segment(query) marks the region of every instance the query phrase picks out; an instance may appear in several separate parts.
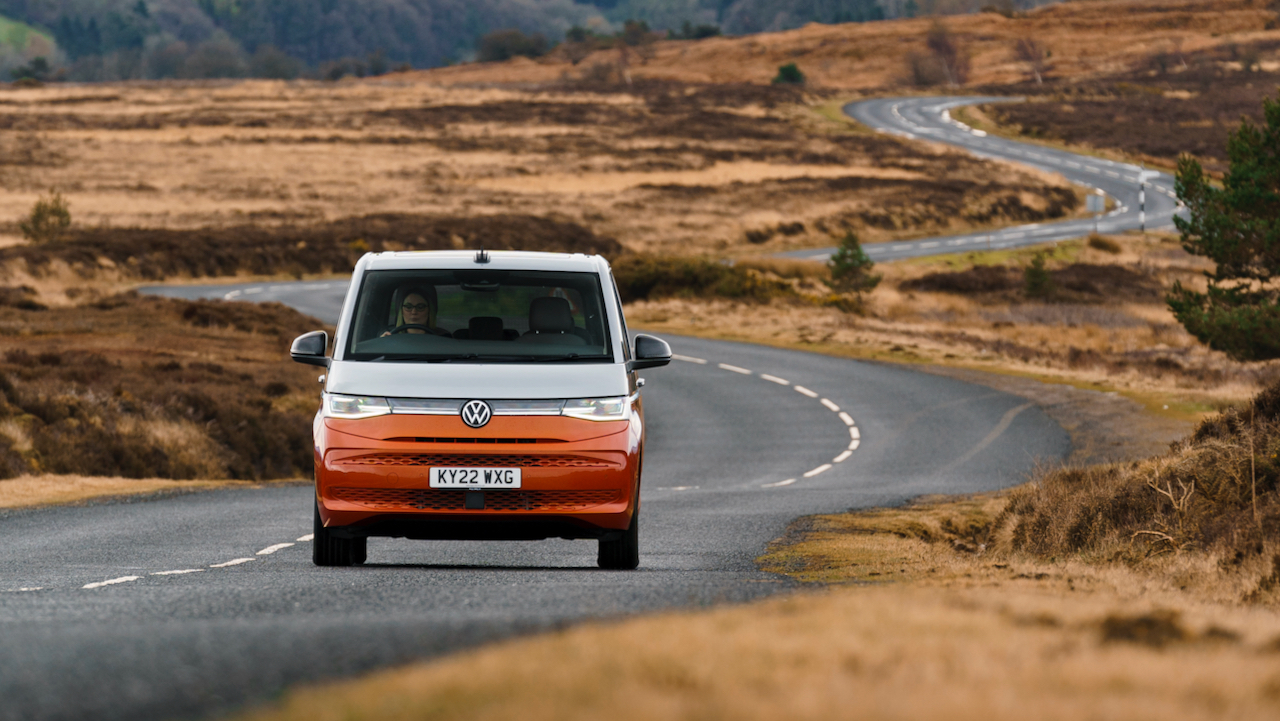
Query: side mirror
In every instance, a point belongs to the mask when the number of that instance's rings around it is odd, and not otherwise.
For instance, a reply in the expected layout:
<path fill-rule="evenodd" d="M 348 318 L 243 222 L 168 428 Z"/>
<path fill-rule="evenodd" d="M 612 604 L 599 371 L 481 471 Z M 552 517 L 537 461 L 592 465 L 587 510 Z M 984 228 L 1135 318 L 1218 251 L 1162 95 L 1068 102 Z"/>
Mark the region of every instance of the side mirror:
<path fill-rule="evenodd" d="M 672 356 L 672 352 L 669 344 L 659 338 L 642 334 L 638 334 L 635 339 L 635 346 L 634 359 L 631 363 L 631 370 L 637 370 L 664 366 L 670 363 Z"/>
<path fill-rule="evenodd" d="M 330 359 L 325 356 L 328 342 L 328 337 L 326 331 L 314 331 L 299 336 L 293 341 L 290 351 L 291 358 L 296 362 L 329 368 Z"/>

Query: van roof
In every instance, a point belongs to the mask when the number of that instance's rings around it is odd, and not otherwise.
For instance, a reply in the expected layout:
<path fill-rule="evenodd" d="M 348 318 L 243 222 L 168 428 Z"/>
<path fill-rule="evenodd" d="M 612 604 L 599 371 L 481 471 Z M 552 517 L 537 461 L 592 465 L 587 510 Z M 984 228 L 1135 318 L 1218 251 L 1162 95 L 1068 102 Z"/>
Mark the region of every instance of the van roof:
<path fill-rule="evenodd" d="M 450 250 L 446 251 L 394 251 L 366 254 L 361 263 L 368 270 L 450 269 L 539 270 L 553 270 L 587 272 L 599 272 L 608 266 L 606 262 L 600 255 L 595 255 L 522 251 L 485 251 L 489 261 L 484 263 L 477 262 L 478 250 Z"/>

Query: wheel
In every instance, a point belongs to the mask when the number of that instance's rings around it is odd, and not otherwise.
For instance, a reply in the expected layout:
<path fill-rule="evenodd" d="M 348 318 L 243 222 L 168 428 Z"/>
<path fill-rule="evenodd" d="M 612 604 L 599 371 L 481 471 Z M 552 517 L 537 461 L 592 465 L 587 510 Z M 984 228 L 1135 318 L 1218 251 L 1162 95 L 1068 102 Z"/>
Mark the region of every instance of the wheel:
<path fill-rule="evenodd" d="M 638 519 L 639 511 L 637 506 L 629 526 L 617 540 L 599 540 L 598 565 L 601 569 L 621 570 L 633 570 L 639 566 Z"/>
<path fill-rule="evenodd" d="M 313 563 L 318 566 L 345 566 L 363 564 L 367 557 L 367 538 L 350 539 L 337 537 L 332 531 L 324 526 L 319 514 L 317 504 L 314 511 Z"/>

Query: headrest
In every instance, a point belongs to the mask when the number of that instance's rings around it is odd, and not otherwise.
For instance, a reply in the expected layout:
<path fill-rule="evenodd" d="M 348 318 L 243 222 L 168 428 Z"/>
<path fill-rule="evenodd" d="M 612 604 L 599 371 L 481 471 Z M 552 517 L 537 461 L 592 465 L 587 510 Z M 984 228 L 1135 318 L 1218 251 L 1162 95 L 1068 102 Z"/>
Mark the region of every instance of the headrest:
<path fill-rule="evenodd" d="M 503 340 L 503 320 L 499 317 L 471 317 L 468 324 L 469 332 L 469 338 L 475 340 Z"/>
<path fill-rule="evenodd" d="M 565 332 L 573 330 L 574 326 L 570 304 L 566 299 L 555 297 L 543 297 L 534 299 L 530 306 L 529 325 L 531 331 L 542 332 Z"/>

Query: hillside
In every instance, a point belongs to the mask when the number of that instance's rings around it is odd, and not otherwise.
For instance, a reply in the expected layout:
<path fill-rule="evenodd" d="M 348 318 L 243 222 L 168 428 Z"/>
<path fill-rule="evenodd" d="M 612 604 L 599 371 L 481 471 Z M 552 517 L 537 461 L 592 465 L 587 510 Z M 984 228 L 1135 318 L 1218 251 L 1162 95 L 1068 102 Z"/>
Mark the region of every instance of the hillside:
<path fill-rule="evenodd" d="M 539 37 L 539 48 L 559 42 L 574 25 L 608 35 L 635 19 L 661 34 L 689 29 L 736 34 L 796 28 L 811 22 L 838 23 L 877 20 L 933 11 L 951 13 L 976 11 L 982 0 L 951 0 L 947 2 L 904 0 L 187 0 L 0 0 L 0 13 L 44 30 L 57 47 L 43 46 L 36 52 L 0 52 L 0 80 L 28 60 L 42 54 L 63 71 L 56 76 L 83 81 L 133 79 L 235 77 L 291 78 L 304 71 L 317 76 L 380 74 L 405 63 L 418 67 L 440 66 L 476 57 L 479 38 L 495 31 L 512 29 Z M 1044 0 L 1020 0 L 1018 7 L 1038 4 Z"/>
<path fill-rule="evenodd" d="M 1053 5 L 1010 17 L 990 12 L 959 16 L 831 25 L 811 24 L 796 30 L 690 41 L 660 41 L 642 53 L 631 52 L 627 69 L 632 78 L 659 78 L 695 83 L 770 82 L 782 64 L 795 62 L 813 86 L 840 90 L 871 91 L 936 84 L 927 72 L 913 72 L 910 59 L 927 55 L 926 36 L 941 21 L 969 67 L 964 86 L 998 85 L 1024 82 L 1032 77 L 1030 64 L 1016 56 L 1017 41 L 1029 39 L 1047 50 L 1043 71 L 1045 79 L 1105 76 L 1149 65 L 1154 55 L 1176 53 L 1181 57 L 1234 46 L 1257 45 L 1263 62 L 1271 60 L 1280 44 L 1280 29 L 1266 29 L 1275 23 L 1277 13 L 1247 0 L 1096 0 Z M 574 64 L 563 51 L 535 61 L 522 58 L 499 64 L 470 64 L 424 71 L 423 78 L 445 83 L 548 82 L 568 77 L 602 74 L 597 65 L 617 66 L 618 50 L 598 51 Z"/>
<path fill-rule="evenodd" d="M 48 30 L 58 43 L 57 59 L 71 79 L 84 80 L 179 77 L 297 76 L 300 66 L 319 71 L 327 63 L 346 59 L 349 64 L 381 65 L 381 71 L 406 63 L 419 67 L 441 65 L 473 55 L 476 38 L 495 29 L 514 28 L 558 39 L 572 25 L 604 22 L 595 8 L 566 0 L 17 0 L 0 0 L 0 14 Z"/>

